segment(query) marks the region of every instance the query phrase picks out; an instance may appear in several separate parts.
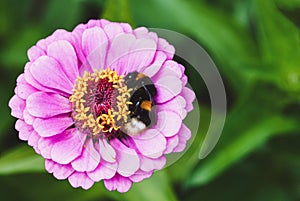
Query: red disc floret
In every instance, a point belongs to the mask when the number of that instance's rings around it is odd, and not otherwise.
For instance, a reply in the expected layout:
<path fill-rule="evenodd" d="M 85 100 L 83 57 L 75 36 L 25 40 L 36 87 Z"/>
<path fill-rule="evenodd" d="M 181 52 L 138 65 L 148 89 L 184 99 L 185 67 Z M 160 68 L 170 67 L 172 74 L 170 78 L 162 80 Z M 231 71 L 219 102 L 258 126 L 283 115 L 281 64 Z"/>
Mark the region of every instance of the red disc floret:
<path fill-rule="evenodd" d="M 107 78 L 104 79 L 101 79 L 96 87 L 94 94 L 93 109 L 94 107 L 95 114 L 97 117 L 101 115 L 102 114 L 106 114 L 108 113 L 108 109 L 112 109 L 112 102 L 114 91 L 113 85 L 110 81 L 109 83 Z"/>

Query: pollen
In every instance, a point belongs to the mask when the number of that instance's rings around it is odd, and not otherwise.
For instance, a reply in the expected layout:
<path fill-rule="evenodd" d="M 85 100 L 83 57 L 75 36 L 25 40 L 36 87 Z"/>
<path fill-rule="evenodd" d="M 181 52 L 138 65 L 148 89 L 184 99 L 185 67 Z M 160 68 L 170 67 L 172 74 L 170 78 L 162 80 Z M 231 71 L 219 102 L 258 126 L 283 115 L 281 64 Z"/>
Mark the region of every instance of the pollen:
<path fill-rule="evenodd" d="M 109 136 L 110 139 L 113 133 L 117 132 L 123 124 L 127 122 L 130 112 L 127 105 L 132 104 L 130 101 L 130 92 L 132 89 L 128 88 L 124 83 L 124 75 L 119 75 L 116 71 L 109 69 L 99 71 L 95 69 L 93 73 L 85 72 L 82 77 L 78 77 L 72 91 L 73 93 L 69 98 L 72 109 L 72 115 L 76 127 L 83 132 L 91 136 L 97 136 L 102 137 Z"/>

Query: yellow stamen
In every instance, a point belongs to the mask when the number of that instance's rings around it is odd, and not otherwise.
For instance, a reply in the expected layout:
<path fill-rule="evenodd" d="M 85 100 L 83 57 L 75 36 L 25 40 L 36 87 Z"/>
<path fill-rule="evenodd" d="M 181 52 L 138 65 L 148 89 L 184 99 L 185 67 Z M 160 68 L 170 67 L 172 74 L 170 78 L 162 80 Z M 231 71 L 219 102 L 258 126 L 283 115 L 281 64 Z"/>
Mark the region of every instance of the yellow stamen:
<path fill-rule="evenodd" d="M 114 130 L 116 131 L 121 127 L 116 125 L 119 122 L 127 122 L 128 116 L 130 113 L 128 110 L 128 104 L 133 104 L 129 101 L 130 95 L 130 91 L 133 89 L 129 89 L 124 83 L 123 75 L 119 76 L 117 72 L 108 68 L 108 69 L 99 71 L 95 69 L 93 73 L 85 72 L 83 76 L 76 79 L 76 83 L 73 89 L 72 88 L 73 94 L 68 98 L 72 104 L 73 110 L 75 113 L 73 116 L 74 120 L 80 122 L 81 128 L 84 129 L 89 129 L 94 136 L 102 132 L 111 132 Z M 89 87 L 89 83 L 96 83 L 106 78 L 108 82 L 112 83 L 113 88 L 115 88 L 117 92 L 116 103 L 112 108 L 107 110 L 107 114 L 101 114 L 100 116 L 96 116 L 94 109 L 91 109 L 88 99 L 89 95 L 93 93 L 94 89 Z"/>

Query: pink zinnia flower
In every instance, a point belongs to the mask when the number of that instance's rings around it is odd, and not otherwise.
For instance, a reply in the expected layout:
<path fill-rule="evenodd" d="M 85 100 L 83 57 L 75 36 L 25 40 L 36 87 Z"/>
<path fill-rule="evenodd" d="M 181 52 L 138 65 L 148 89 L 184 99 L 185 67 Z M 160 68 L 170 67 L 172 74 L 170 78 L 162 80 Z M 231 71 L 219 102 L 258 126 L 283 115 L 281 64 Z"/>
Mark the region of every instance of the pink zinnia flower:
<path fill-rule="evenodd" d="M 113 23 L 106 20 L 91 20 L 86 24 L 80 24 L 71 32 L 63 30 L 57 30 L 50 36 L 37 42 L 38 43 L 27 51 L 29 60 L 26 64 L 24 72 L 18 77 L 14 95 L 9 103 L 13 115 L 18 119 L 15 126 L 19 133 L 19 139 L 26 141 L 34 148 L 36 152 L 44 157 L 46 169 L 58 179 L 68 179 L 73 187 L 89 188 L 96 182 L 103 180 L 107 189 L 125 192 L 129 190 L 133 182 L 139 182 L 151 176 L 154 170 L 162 169 L 166 162 L 165 154 L 183 151 L 192 133 L 182 122 L 188 112 L 192 110 L 192 102 L 195 97 L 193 91 L 186 87 L 187 80 L 183 66 L 172 60 L 175 49 L 166 40 L 158 38 L 156 34 L 143 27 L 132 30 L 129 24 L 121 23 Z M 142 117 L 137 115 L 151 116 L 151 124 L 143 124 Z M 133 94 L 142 87 L 144 95 L 137 94 L 138 100 L 134 100 L 133 95 Z M 132 80 L 140 84 L 140 88 L 127 84 Z M 151 82 L 141 84 L 144 79 Z M 146 86 L 155 86 L 152 90 Z M 133 75 L 130 81 L 128 75 Z"/>

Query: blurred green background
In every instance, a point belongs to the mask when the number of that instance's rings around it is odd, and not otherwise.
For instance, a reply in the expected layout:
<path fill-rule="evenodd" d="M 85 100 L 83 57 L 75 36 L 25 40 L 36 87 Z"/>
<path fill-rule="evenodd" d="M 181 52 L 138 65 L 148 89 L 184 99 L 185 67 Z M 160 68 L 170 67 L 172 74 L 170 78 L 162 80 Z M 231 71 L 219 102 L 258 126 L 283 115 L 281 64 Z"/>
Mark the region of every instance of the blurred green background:
<path fill-rule="evenodd" d="M 127 0 L 1 0 L 0 5 L 0 116 L 0 200 L 35 200 L 52 201 L 56 199 L 78 201 L 85 200 L 94 201 L 98 200 L 137 201 L 145 200 L 170 201 L 178 200 L 199 201 L 239 200 L 250 201 L 293 201 L 300 200 L 300 80 L 300 42 L 299 37 L 300 15 L 300 0 L 294 0 Z M 197 92 L 201 113 L 200 129 L 191 147 L 181 159 L 164 170 L 156 172 L 153 177 L 133 186 L 127 194 L 106 191 L 102 182 L 97 183 L 93 188 L 87 191 L 72 188 L 67 181 L 58 181 L 45 172 L 42 159 L 24 142 L 19 141 L 14 126 L 15 119 L 11 117 L 8 102 L 13 93 L 16 78 L 22 71 L 27 58 L 26 53 L 28 48 L 60 27 L 70 31 L 79 23 L 86 23 L 89 19 L 102 17 L 110 20 L 129 22 L 133 27 L 142 26 L 170 29 L 187 35 L 204 47 L 217 65 L 226 87 L 228 106 L 228 113 L 224 130 L 219 142 L 211 154 L 203 160 L 198 159 L 199 149 L 208 126 L 210 114 L 210 103 L 207 91 L 203 83 L 199 85 L 197 78 L 193 75 L 191 66 L 186 68 L 190 78 L 190 82 Z"/>

